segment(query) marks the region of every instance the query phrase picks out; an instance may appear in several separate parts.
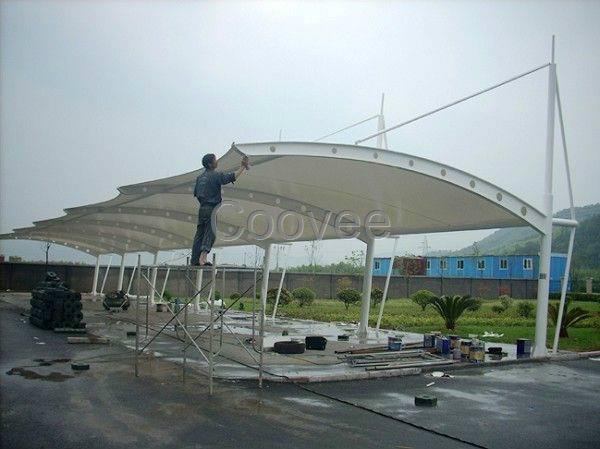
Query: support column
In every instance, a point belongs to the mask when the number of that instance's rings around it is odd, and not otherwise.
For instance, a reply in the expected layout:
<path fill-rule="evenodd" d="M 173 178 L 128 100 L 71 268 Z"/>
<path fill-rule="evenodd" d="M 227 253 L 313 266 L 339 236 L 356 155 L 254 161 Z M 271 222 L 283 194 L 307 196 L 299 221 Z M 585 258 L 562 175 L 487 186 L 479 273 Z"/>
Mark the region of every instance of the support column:
<path fill-rule="evenodd" d="M 360 340 L 366 340 L 368 333 L 368 321 L 370 308 L 373 266 L 374 252 L 374 239 L 371 237 L 367 237 L 367 248 L 364 274 L 363 279 L 363 285 L 360 321 L 358 331 L 358 336 Z"/>
<path fill-rule="evenodd" d="M 156 285 L 158 270 L 157 266 L 158 260 L 158 252 L 154 254 L 153 265 L 153 267 L 151 273 L 151 279 L 150 296 L 149 294 L 150 299 L 150 303 L 151 305 L 155 305 L 156 292 Z"/>
<path fill-rule="evenodd" d="M 93 278 L 92 292 L 91 292 L 93 296 L 97 296 L 97 290 L 99 273 L 100 265 L 100 255 L 96 256 L 96 260 Z"/>
<path fill-rule="evenodd" d="M 388 268 L 385 285 L 384 287 L 382 300 L 380 306 L 378 318 L 376 326 L 376 331 L 379 331 L 386 301 L 392 272 L 396 254 L 398 241 L 399 237 L 395 237 L 394 244 L 392 254 Z"/>
<path fill-rule="evenodd" d="M 100 292 L 101 296 L 104 292 L 105 285 L 110 271 L 112 260 L 112 256 L 110 256 L 103 279 L 100 290 Z"/>
<path fill-rule="evenodd" d="M 266 309 L 269 274 L 271 251 L 272 244 L 268 244 L 265 248 L 265 253 L 263 259 L 261 290 L 260 298 L 261 300 L 261 305 L 259 326 L 260 346 L 259 369 L 259 387 L 262 387 L 263 376 L 264 344 L 264 326 L 266 318 Z"/>
<path fill-rule="evenodd" d="M 194 301 L 194 309 L 197 313 L 200 309 L 200 293 L 197 293 L 201 290 L 202 286 L 203 276 L 203 269 L 199 267 L 196 271 L 195 290 L 196 295 Z"/>
<path fill-rule="evenodd" d="M 552 349 L 553 353 L 557 353 L 559 344 L 560 329 L 564 311 L 564 307 L 566 300 L 566 295 L 568 287 L 570 267 L 573 249 L 576 228 L 571 228 L 565 267 L 561 288 L 561 293 L 559 309 L 557 318 L 556 329 Z"/>
<path fill-rule="evenodd" d="M 547 114 L 547 128 L 545 161 L 544 206 L 543 210 L 546 216 L 543 235 L 541 239 L 537 302 L 535 342 L 533 353 L 533 357 L 543 357 L 547 355 L 546 341 L 547 335 L 547 323 L 549 292 L 552 231 L 553 197 L 553 153 L 554 147 L 556 88 L 556 66 L 554 62 L 554 36 L 552 42 L 552 61 L 549 67 L 549 76 Z"/>
<path fill-rule="evenodd" d="M 118 282 L 117 289 L 119 291 L 123 289 L 124 272 L 125 268 L 125 254 L 124 252 L 121 256 L 121 262 L 119 272 Z"/>

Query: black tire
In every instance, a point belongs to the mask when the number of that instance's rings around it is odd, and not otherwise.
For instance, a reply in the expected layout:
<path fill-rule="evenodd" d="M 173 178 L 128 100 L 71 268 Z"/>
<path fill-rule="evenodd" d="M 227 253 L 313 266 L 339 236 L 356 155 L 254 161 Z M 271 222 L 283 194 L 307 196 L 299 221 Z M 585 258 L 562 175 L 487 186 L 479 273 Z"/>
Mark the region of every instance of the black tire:
<path fill-rule="evenodd" d="M 429 407 L 437 406 L 437 397 L 429 395 L 417 395 L 414 400 L 416 406 L 431 406 Z"/>
<path fill-rule="evenodd" d="M 275 343 L 273 348 L 274 352 L 281 354 L 301 354 L 305 352 L 305 344 L 300 342 L 292 341 L 280 341 Z"/>
<path fill-rule="evenodd" d="M 80 371 L 89 370 L 90 366 L 89 364 L 80 362 L 73 362 L 71 365 L 72 370 L 76 371 Z"/>

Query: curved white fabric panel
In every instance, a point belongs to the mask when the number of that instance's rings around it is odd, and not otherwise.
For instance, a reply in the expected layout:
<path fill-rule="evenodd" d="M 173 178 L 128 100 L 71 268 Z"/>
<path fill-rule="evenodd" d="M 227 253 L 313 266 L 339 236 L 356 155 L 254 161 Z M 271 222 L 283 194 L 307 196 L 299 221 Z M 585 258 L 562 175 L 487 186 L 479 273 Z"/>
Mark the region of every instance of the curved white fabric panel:
<path fill-rule="evenodd" d="M 392 151 L 352 145 L 298 142 L 266 142 L 234 145 L 219 161 L 219 170 L 232 171 L 238 168 L 241 154 L 248 154 L 253 167 L 236 184 L 223 187 L 224 206 L 218 216 L 219 233 L 215 246 L 228 246 L 289 241 L 295 233 L 294 241 L 315 240 L 321 230 L 323 239 L 345 238 L 347 234 L 335 228 L 336 220 L 349 221 L 343 211 L 351 211 L 359 220 L 359 238 L 365 239 L 364 224 L 370 212 L 377 210 L 386 214 L 390 221 L 389 232 L 393 235 L 524 226 L 542 230 L 544 214 L 515 196 L 481 179 L 460 170 L 430 160 Z M 191 247 L 196 227 L 198 204 L 192 193 L 195 179 L 203 170 L 198 170 L 181 175 L 120 187 L 118 196 L 108 201 L 67 209 L 62 217 L 36 222 L 33 227 L 17 229 L 11 234 L 0 235 L 0 239 L 30 239 L 52 241 L 94 254 L 167 250 Z M 270 220 L 273 230 L 264 240 L 257 236 L 270 228 Z M 249 232 L 252 215 L 257 215 L 253 221 L 255 233 Z M 238 233 L 239 238 L 232 240 L 226 236 Z"/>

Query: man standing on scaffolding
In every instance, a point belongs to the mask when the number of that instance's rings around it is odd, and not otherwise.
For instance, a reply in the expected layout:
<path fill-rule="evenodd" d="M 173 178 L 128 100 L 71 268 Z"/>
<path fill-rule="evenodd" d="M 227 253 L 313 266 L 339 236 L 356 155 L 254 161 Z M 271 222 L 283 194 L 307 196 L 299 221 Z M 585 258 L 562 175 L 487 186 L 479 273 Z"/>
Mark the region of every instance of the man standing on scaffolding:
<path fill-rule="evenodd" d="M 211 223 L 212 214 L 215 208 L 222 202 L 221 187 L 223 185 L 235 182 L 249 167 L 249 162 L 247 156 L 243 156 L 240 167 L 236 172 L 224 173 L 215 171 L 218 165 L 217 157 L 213 154 L 206 154 L 201 161 L 206 171 L 197 177 L 194 191 L 194 195 L 198 200 L 200 204 L 197 229 L 194 239 L 191 257 L 191 264 L 195 266 L 208 266 L 213 265 L 207 261 L 207 256 L 211 249 L 216 237 L 215 232 L 212 228 Z"/>

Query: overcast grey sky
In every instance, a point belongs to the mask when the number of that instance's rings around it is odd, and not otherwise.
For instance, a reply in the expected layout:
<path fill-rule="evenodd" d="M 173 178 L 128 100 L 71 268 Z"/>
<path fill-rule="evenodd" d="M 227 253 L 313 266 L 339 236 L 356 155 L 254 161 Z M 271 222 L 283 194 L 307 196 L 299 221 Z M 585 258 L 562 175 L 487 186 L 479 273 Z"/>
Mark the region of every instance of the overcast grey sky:
<path fill-rule="evenodd" d="M 223 154 L 232 142 L 275 140 L 281 128 L 284 140 L 310 140 L 378 112 L 381 91 L 386 93 L 386 121 L 389 126 L 549 61 L 551 34 L 557 37 L 556 57 L 571 155 L 576 203 L 581 205 L 600 201 L 600 128 L 600 2 L 553 1 L 449 2 L 93 2 L 2 1 L 0 8 L 0 232 L 30 225 L 32 221 L 61 215 L 64 208 L 115 197 L 117 186 L 176 174 L 198 168 L 204 152 Z M 539 206 L 541 202 L 546 115 L 547 71 L 542 72 L 389 134 L 389 148 L 435 159 L 479 175 Z M 485 236 L 489 231 L 428 235 L 430 249 L 459 248 Z M 568 206 L 561 147 L 556 145 L 555 210 Z M 322 250 L 325 263 L 364 246 L 359 242 L 327 242 Z M 0 251 L 9 254 L 39 252 L 39 244 L 27 242 L 1 242 Z M 376 123 L 369 123 L 332 139 L 349 143 L 374 131 Z M 401 252 L 419 252 L 423 236 L 403 238 Z M 53 257 L 64 259 L 74 254 L 69 250 L 56 250 Z M 377 253 L 391 249 L 391 242 L 377 242 Z M 299 262 L 305 255 L 300 244 L 292 261 Z M 227 259 L 239 258 L 240 251 L 225 250 Z"/>

